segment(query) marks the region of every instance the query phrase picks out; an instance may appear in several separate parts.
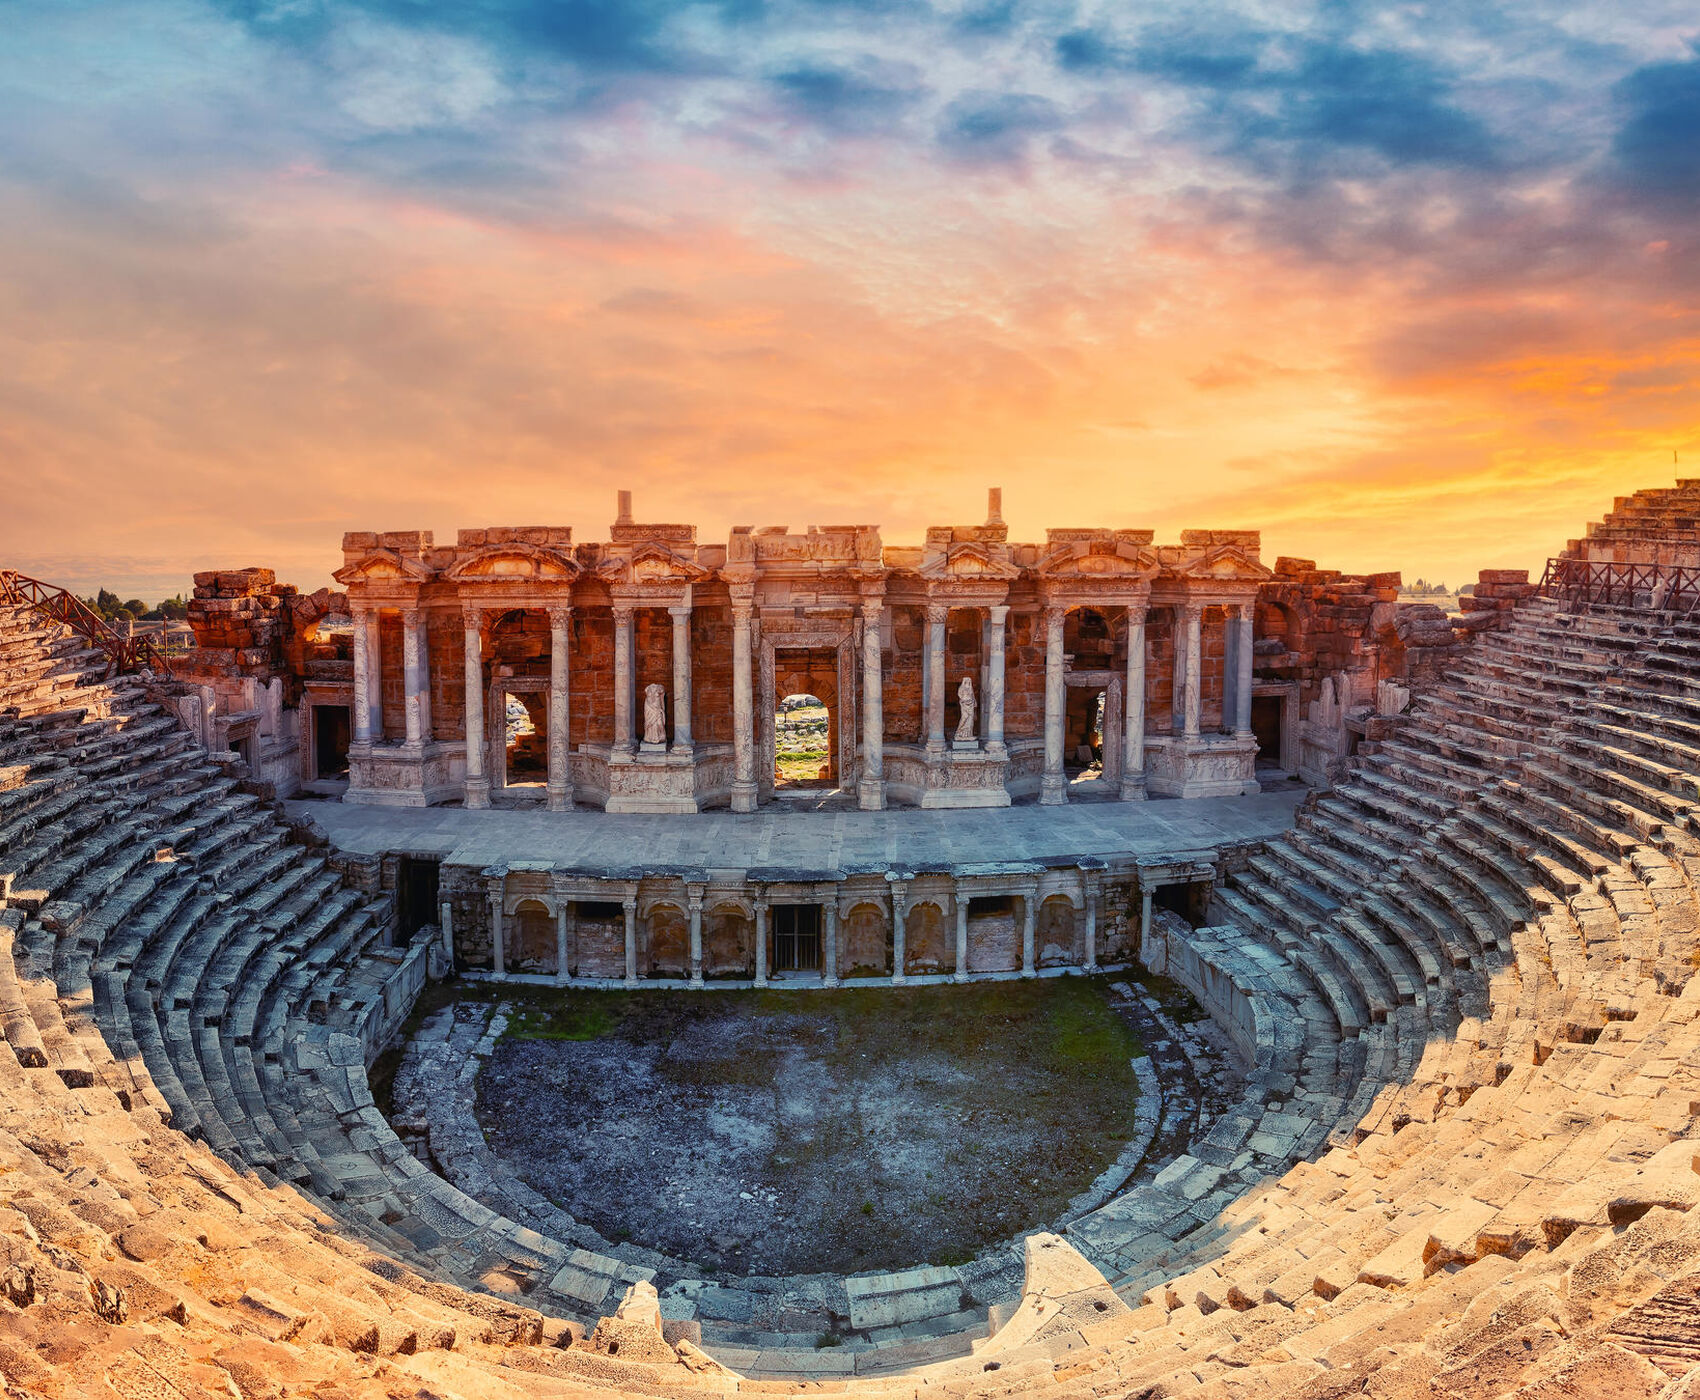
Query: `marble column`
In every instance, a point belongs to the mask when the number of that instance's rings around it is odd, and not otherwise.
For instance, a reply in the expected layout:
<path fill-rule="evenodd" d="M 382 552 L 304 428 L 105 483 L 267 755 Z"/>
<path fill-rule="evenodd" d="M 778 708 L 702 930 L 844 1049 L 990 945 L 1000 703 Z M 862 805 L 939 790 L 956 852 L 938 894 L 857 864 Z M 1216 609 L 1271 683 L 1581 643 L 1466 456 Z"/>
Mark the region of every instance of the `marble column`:
<path fill-rule="evenodd" d="M 630 987 L 638 983 L 637 916 L 637 900 L 634 892 L 622 901 L 624 917 L 625 984 Z"/>
<path fill-rule="evenodd" d="M 1039 902 L 1039 890 L 1036 882 L 1023 898 L 1022 961 L 1021 975 L 1026 979 L 1036 976 L 1035 951 L 1036 921 Z"/>
<path fill-rule="evenodd" d="M 635 682 L 633 660 L 634 609 L 630 606 L 617 604 L 612 608 L 615 634 L 614 679 L 614 717 L 615 727 L 614 746 L 615 756 L 630 755 L 634 746 L 633 714 Z"/>
<path fill-rule="evenodd" d="M 368 705 L 371 742 L 380 744 L 384 739 L 382 688 L 382 658 L 380 610 L 375 607 L 367 612 L 367 624 L 370 630 L 368 645 Z"/>
<path fill-rule="evenodd" d="M 953 981 L 960 983 L 969 980 L 969 931 L 968 927 L 969 897 L 962 889 L 958 881 L 954 889 L 956 949 Z"/>
<path fill-rule="evenodd" d="M 455 956 L 452 903 L 447 900 L 442 900 L 439 905 L 440 921 L 440 931 L 443 949 L 448 961 L 449 970 L 453 972 Z"/>
<path fill-rule="evenodd" d="M 1124 740 L 1120 797 L 1125 801 L 1142 799 L 1146 796 L 1145 775 L 1145 712 L 1146 666 L 1145 606 L 1142 602 L 1128 607 L 1127 674 L 1124 695 Z"/>
<path fill-rule="evenodd" d="M 370 636 L 364 607 L 353 611 L 352 645 L 353 657 L 353 742 L 368 745 L 373 741 L 371 697 L 373 685 L 372 665 L 369 650 Z"/>
<path fill-rule="evenodd" d="M 1097 915 L 1098 893 L 1095 883 L 1091 879 L 1087 878 L 1082 880 L 1085 921 L 1085 947 L 1084 966 L 1087 971 L 1095 971 L 1097 967 Z"/>
<path fill-rule="evenodd" d="M 903 985 L 906 980 L 906 882 L 896 881 L 890 883 L 892 930 L 892 985 Z"/>
<path fill-rule="evenodd" d="M 838 969 L 838 907 L 835 895 L 827 900 L 823 909 L 823 985 L 834 988 L 839 984 Z"/>
<path fill-rule="evenodd" d="M 1186 663 L 1184 682 L 1184 736 L 1189 739 L 1196 739 L 1200 733 L 1202 650 L 1202 604 L 1191 603 L 1184 608 Z"/>
<path fill-rule="evenodd" d="M 494 878 L 489 883 L 488 896 L 491 910 L 493 971 L 498 976 L 505 975 L 505 938 L 503 900 L 504 879 Z"/>
<path fill-rule="evenodd" d="M 570 760 L 570 698 L 569 694 L 570 632 L 570 607 L 549 608 L 551 633 L 549 701 L 548 705 L 547 806 L 552 811 L 571 810 L 574 799 Z"/>
<path fill-rule="evenodd" d="M 883 774 L 883 688 L 881 634 L 882 603 L 875 599 L 865 599 L 862 604 L 863 771 L 858 786 L 858 807 L 863 810 L 877 811 L 885 809 L 886 801 Z"/>
<path fill-rule="evenodd" d="M 1066 610 L 1060 607 L 1048 607 L 1044 613 L 1046 632 L 1046 661 L 1044 727 L 1044 766 L 1039 800 L 1042 805 L 1059 805 L 1067 802 L 1066 779 L 1064 767 L 1064 737 L 1066 698 L 1066 682 L 1064 646 L 1064 625 Z"/>
<path fill-rule="evenodd" d="M 927 633 L 927 724 L 926 750 L 930 756 L 945 752 L 945 723 L 946 625 L 949 608 L 943 604 L 929 604 L 926 609 Z"/>
<path fill-rule="evenodd" d="M 755 986 L 765 988 L 768 984 L 768 905 L 765 897 L 760 897 L 755 902 Z"/>
<path fill-rule="evenodd" d="M 1233 726 L 1236 737 L 1244 739 L 1252 737 L 1252 714 L 1254 650 L 1254 609 L 1252 603 L 1240 604 L 1237 617 L 1232 624 L 1238 637 L 1237 652 L 1237 674 Z"/>
<path fill-rule="evenodd" d="M 421 747 L 425 737 L 423 708 L 426 685 L 426 659 L 422 611 L 416 608 L 402 610 L 404 708 L 405 742 L 411 748 Z"/>
<path fill-rule="evenodd" d="M 689 921 L 690 984 L 700 988 L 703 984 L 702 928 L 703 894 L 701 887 L 687 887 L 687 901 Z"/>
<path fill-rule="evenodd" d="M 672 675 L 674 695 L 674 741 L 672 747 L 674 753 L 689 754 L 693 750 L 692 729 L 692 701 L 691 604 L 668 608 L 672 623 Z"/>
<path fill-rule="evenodd" d="M 734 812 L 754 812 L 758 806 L 755 776 L 755 747 L 752 658 L 751 653 L 751 605 L 733 602 L 733 698 L 734 778 L 731 794 L 731 807 Z"/>
<path fill-rule="evenodd" d="M 1006 668 L 1006 635 L 1009 606 L 995 605 L 988 608 L 988 659 L 986 672 L 984 728 L 988 756 L 1002 758 L 1007 752 L 1004 733 Z"/>
<path fill-rule="evenodd" d="M 468 809 L 483 809 L 489 806 L 489 783 L 485 770 L 484 680 L 481 650 L 482 609 L 469 607 L 463 610 L 465 647 L 464 689 L 465 779 L 464 805 Z"/>
<path fill-rule="evenodd" d="M 558 984 L 565 985 L 570 979 L 568 947 L 568 930 L 569 908 L 567 900 L 557 897 L 556 924 L 556 941 L 557 963 L 555 979 Z"/>

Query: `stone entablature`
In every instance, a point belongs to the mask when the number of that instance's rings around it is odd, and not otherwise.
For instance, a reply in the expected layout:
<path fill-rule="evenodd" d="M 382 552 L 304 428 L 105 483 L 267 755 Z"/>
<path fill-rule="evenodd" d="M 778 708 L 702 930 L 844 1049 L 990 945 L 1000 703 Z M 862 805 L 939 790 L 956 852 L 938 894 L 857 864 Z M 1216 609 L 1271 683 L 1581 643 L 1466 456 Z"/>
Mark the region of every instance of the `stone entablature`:
<path fill-rule="evenodd" d="M 1150 530 L 1052 529 L 1043 543 L 1010 542 L 995 490 L 985 524 L 929 528 L 921 546 L 885 546 L 876 526 L 735 528 L 725 545 L 698 544 L 693 525 L 636 523 L 625 491 L 607 542 L 576 543 L 566 526 L 461 530 L 453 546 L 438 546 L 428 532 L 349 533 L 339 571 L 354 628 L 349 801 L 417 805 L 460 799 L 469 807 L 540 798 L 556 811 L 584 801 L 614 812 L 680 812 L 720 805 L 747 812 L 776 793 L 774 712 L 787 693 L 816 694 L 831 713 L 823 782 L 851 793 L 865 810 L 894 801 L 927 807 L 1004 806 L 1016 795 L 1063 803 L 1083 770 L 1122 799 L 1255 792 L 1250 666 L 1256 590 L 1267 580 L 1254 531 L 1185 531 L 1178 545 L 1156 545 Z M 509 769 L 509 700 L 525 707 L 531 736 L 517 750 L 543 782 L 521 780 Z"/>

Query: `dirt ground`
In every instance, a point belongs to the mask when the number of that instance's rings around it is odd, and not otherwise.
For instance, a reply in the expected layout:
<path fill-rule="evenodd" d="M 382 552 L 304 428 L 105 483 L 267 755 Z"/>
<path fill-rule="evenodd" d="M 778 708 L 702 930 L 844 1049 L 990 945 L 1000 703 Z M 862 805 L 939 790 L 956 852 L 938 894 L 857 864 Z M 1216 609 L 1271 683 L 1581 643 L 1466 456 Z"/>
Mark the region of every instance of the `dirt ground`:
<path fill-rule="evenodd" d="M 727 1273 L 773 1275 L 962 1262 L 982 1247 L 1049 1220 L 1113 1160 L 1131 1133 L 1138 1088 L 1128 1062 L 1141 1048 L 1094 979 L 1068 978 L 936 988 L 714 994 L 563 992 L 531 996 L 480 1075 L 478 1113 L 491 1147 L 534 1187 L 610 1239 L 632 1241 Z"/>

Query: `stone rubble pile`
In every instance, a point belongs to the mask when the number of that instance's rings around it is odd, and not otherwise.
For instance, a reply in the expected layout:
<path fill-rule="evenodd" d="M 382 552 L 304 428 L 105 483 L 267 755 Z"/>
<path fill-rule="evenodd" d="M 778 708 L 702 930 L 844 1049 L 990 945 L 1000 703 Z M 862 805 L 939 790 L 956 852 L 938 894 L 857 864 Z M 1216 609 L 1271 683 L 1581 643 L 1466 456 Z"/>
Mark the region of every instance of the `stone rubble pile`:
<path fill-rule="evenodd" d="M 365 1069 L 423 980 L 424 947 L 386 947 L 387 908 L 369 868 L 298 841 L 231 761 L 205 754 L 136 680 L 106 678 L 101 658 L 25 609 L 0 612 L 0 1074 L 0 1372 L 15 1395 L 668 1395 L 809 1387 L 895 1395 L 1199 1396 L 1688 1395 L 1700 1345 L 1700 1225 L 1695 1116 L 1699 1110 L 1700 626 L 1631 610 L 1571 615 L 1535 600 L 1474 641 L 1389 736 L 1364 745 L 1349 775 L 1217 892 L 1208 927 L 1166 933 L 1162 956 L 1248 1054 L 1247 1095 L 1180 1158 L 1029 1251 L 1026 1290 L 995 1333 L 922 1370 L 866 1375 L 820 1351 L 748 1358 L 748 1369 L 797 1379 L 745 1381 L 701 1350 L 626 1265 L 549 1237 L 468 1196 L 421 1164 L 373 1105 Z M 876 1279 L 857 1286 L 864 1306 L 903 1316 L 904 1288 Z M 914 1270 L 913 1293 L 938 1292 L 931 1270 Z"/>

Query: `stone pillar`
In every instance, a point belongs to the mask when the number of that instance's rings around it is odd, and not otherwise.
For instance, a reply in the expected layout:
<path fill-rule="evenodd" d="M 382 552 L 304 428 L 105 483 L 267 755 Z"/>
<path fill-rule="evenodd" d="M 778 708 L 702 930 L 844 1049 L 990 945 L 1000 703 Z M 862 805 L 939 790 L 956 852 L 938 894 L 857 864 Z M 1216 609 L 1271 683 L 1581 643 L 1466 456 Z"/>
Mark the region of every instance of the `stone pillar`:
<path fill-rule="evenodd" d="M 1097 914 L 1098 894 L 1095 882 L 1086 876 L 1082 878 L 1085 919 L 1085 946 L 1084 967 L 1089 972 L 1097 970 Z"/>
<path fill-rule="evenodd" d="M 568 945 L 568 902 L 557 895 L 556 933 L 557 967 L 555 977 L 558 984 L 565 985 L 570 979 Z"/>
<path fill-rule="evenodd" d="M 892 985 L 903 985 L 906 980 L 906 883 L 901 881 L 890 882 L 892 929 Z"/>
<path fill-rule="evenodd" d="M 1124 693 L 1124 740 L 1120 797 L 1125 801 L 1142 799 L 1146 796 L 1144 743 L 1145 735 L 1146 649 L 1145 626 L 1145 605 L 1141 603 L 1128 608 L 1127 675 Z"/>
<path fill-rule="evenodd" d="M 755 900 L 755 986 L 765 988 L 768 984 L 768 904 L 765 895 Z"/>
<path fill-rule="evenodd" d="M 468 607 L 463 610 L 465 648 L 464 687 L 465 777 L 465 808 L 482 809 L 489 806 L 489 782 L 485 772 L 484 687 L 481 647 L 482 609 Z"/>
<path fill-rule="evenodd" d="M 1007 605 L 993 605 L 988 610 L 988 659 L 986 672 L 984 728 L 987 754 L 993 757 L 1004 757 L 1007 751 L 1004 737 L 1005 703 Z"/>
<path fill-rule="evenodd" d="M 1039 900 L 1039 888 L 1036 881 L 1023 898 L 1022 977 L 1029 978 L 1036 976 L 1035 952 L 1036 918 Z"/>
<path fill-rule="evenodd" d="M 672 623 L 672 674 L 674 693 L 674 740 L 672 752 L 689 754 L 693 749 L 692 731 L 692 707 L 691 604 L 668 608 Z"/>
<path fill-rule="evenodd" d="M 570 607 L 549 608 L 551 631 L 547 795 L 547 809 L 554 811 L 571 810 L 574 800 L 570 761 L 570 712 L 569 685 Z"/>
<path fill-rule="evenodd" d="M 755 747 L 752 658 L 751 653 L 751 605 L 733 601 L 733 681 L 734 777 L 731 794 L 731 807 L 734 812 L 754 812 L 758 805 L 755 775 Z"/>
<path fill-rule="evenodd" d="M 823 910 L 823 984 L 828 987 L 836 987 L 839 981 L 838 972 L 838 904 L 835 890 L 833 895 L 826 903 Z"/>
<path fill-rule="evenodd" d="M 442 900 L 439 905 L 440 919 L 440 931 L 444 952 L 447 958 L 450 971 L 454 969 L 455 952 L 453 927 L 452 904 L 447 900 Z"/>
<path fill-rule="evenodd" d="M 886 801 L 883 774 L 883 685 L 880 625 L 883 609 L 880 599 L 865 599 L 862 604 L 863 754 L 863 770 L 858 786 L 858 807 L 863 810 L 877 811 L 885 809 Z"/>
<path fill-rule="evenodd" d="M 353 742 L 369 745 L 373 740 L 371 698 L 374 680 L 369 649 L 370 635 L 367 625 L 365 608 L 353 609 L 352 647 L 353 653 Z"/>
<path fill-rule="evenodd" d="M 1252 737 L 1252 715 L 1254 648 L 1254 604 L 1247 603 L 1240 605 L 1234 624 L 1238 637 L 1237 662 L 1236 701 L 1233 725 L 1235 736 L 1243 739 Z"/>
<path fill-rule="evenodd" d="M 625 985 L 634 986 L 638 981 L 637 944 L 637 928 L 636 923 L 637 903 L 635 888 L 622 902 L 624 917 L 625 969 Z"/>
<path fill-rule="evenodd" d="M 959 881 L 954 884 L 953 894 L 955 907 L 956 943 L 955 968 L 952 980 L 960 983 L 968 980 L 969 972 L 968 916 L 969 900 Z"/>
<path fill-rule="evenodd" d="M 1148 888 L 1142 888 L 1141 895 L 1140 934 L 1139 947 L 1140 959 L 1150 971 L 1163 971 L 1150 965 L 1149 959 L 1151 950 L 1151 935 L 1153 904 L 1152 891 Z"/>
<path fill-rule="evenodd" d="M 496 976 L 505 975 L 505 940 L 503 898 L 505 877 L 492 877 L 489 882 L 488 895 L 491 909 L 493 970 Z"/>
<path fill-rule="evenodd" d="M 945 747 L 945 661 L 947 606 L 943 604 L 929 604 L 926 609 L 927 633 L 927 726 L 926 749 L 929 755 L 943 754 Z"/>
<path fill-rule="evenodd" d="M 425 688 L 425 641 L 422 624 L 423 614 L 418 608 L 402 611 L 405 739 L 409 747 L 416 748 L 422 745 L 425 736 L 423 708 Z"/>
<path fill-rule="evenodd" d="M 634 608 L 628 605 L 615 604 L 612 610 L 615 635 L 614 680 L 614 711 L 615 725 L 614 750 L 616 755 L 630 755 L 634 746 L 633 716 L 634 694 L 633 637 Z"/>
<path fill-rule="evenodd" d="M 1190 602 L 1183 610 L 1185 627 L 1186 665 L 1184 681 L 1184 735 L 1189 739 L 1196 739 L 1200 733 L 1202 646 L 1202 605 Z"/>
<path fill-rule="evenodd" d="M 383 743 L 384 735 L 382 692 L 382 660 L 380 610 L 374 606 L 367 613 L 367 624 L 370 629 L 368 645 L 368 706 L 371 743 Z"/>
<path fill-rule="evenodd" d="M 1064 728 L 1066 701 L 1064 638 L 1065 609 L 1053 606 L 1045 609 L 1046 645 L 1046 671 L 1044 725 L 1044 765 L 1039 802 L 1044 805 L 1059 805 L 1067 802 L 1066 779 L 1064 768 Z"/>
<path fill-rule="evenodd" d="M 703 986 L 702 928 L 703 897 L 704 893 L 702 886 L 687 886 L 687 901 L 689 920 L 689 950 L 690 982 L 693 987 Z"/>

